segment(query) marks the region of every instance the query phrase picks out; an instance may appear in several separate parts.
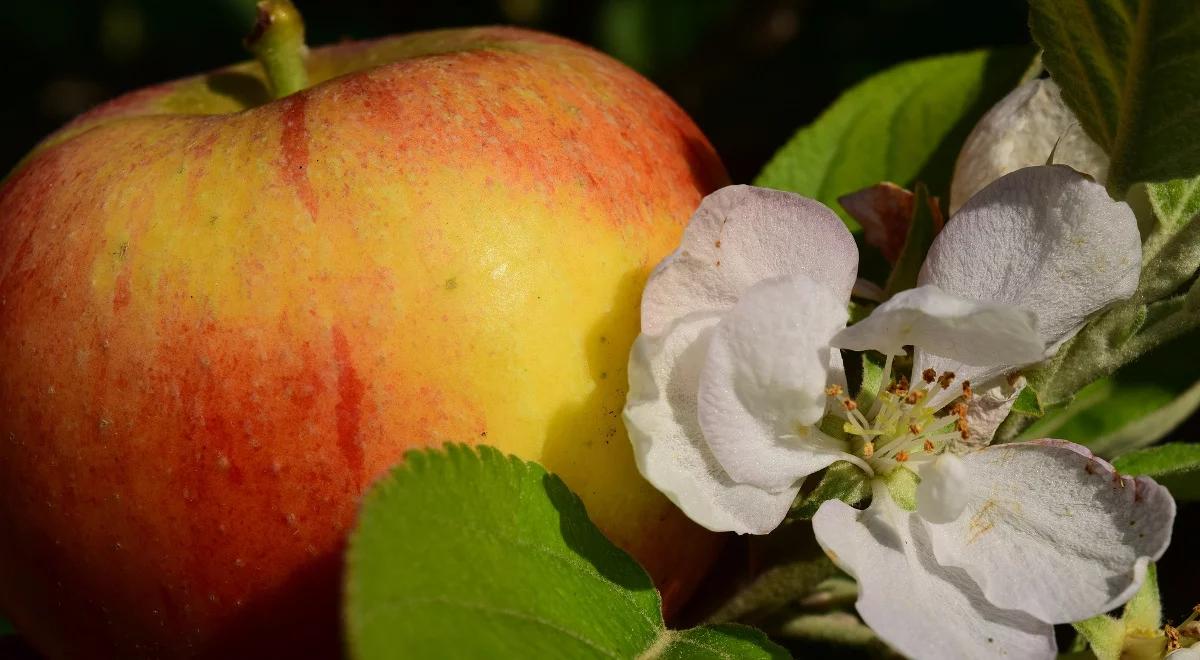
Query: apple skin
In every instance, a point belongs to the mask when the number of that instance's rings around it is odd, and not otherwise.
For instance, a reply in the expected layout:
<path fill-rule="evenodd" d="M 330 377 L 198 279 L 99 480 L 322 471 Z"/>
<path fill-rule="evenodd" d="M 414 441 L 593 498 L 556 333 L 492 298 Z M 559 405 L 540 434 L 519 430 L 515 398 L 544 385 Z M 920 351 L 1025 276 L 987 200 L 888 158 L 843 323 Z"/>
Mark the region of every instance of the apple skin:
<path fill-rule="evenodd" d="M 708 142 L 681 109 L 647 81 L 604 55 L 560 38 L 506 27 L 433 32 L 315 49 L 308 60 L 313 87 L 275 102 L 263 98 L 260 68 L 251 63 L 134 92 L 80 117 L 46 140 L 2 183 L 0 201 L 0 608 L 40 651 L 52 657 L 317 657 L 337 654 L 340 557 L 361 493 L 408 450 L 454 442 L 485 443 L 545 465 L 582 497 L 595 523 L 650 570 L 670 607 L 686 597 L 714 558 L 721 538 L 692 524 L 638 475 L 620 417 L 641 289 L 651 267 L 676 246 L 683 226 L 703 195 L 727 181 Z"/>

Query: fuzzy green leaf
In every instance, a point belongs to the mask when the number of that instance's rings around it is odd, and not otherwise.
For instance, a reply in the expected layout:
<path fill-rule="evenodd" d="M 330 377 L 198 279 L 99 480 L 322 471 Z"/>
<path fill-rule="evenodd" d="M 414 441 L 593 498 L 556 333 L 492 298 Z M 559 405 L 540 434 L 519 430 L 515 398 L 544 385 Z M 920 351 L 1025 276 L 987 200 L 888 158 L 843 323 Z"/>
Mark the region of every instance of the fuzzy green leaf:
<path fill-rule="evenodd" d="M 1062 88 L 1064 99 L 1079 119 L 1084 129 L 1111 157 L 1108 186 L 1120 198 L 1132 183 L 1190 177 L 1200 173 L 1200 142 L 1194 138 L 1200 122 L 1200 16 L 1194 0 L 1030 0 L 1030 26 L 1033 37 L 1043 49 L 1043 62 Z"/>
<path fill-rule="evenodd" d="M 345 615 L 351 656 L 359 660 L 405 657 L 737 658 L 785 658 L 787 653 L 753 629 L 733 626 L 672 632 L 664 627 L 660 598 L 649 578 L 636 562 L 606 539 L 590 521 L 581 501 L 557 478 L 535 464 L 504 455 L 492 448 L 449 445 L 442 451 L 410 452 L 401 466 L 379 481 L 366 497 L 348 552 Z"/>
<path fill-rule="evenodd" d="M 824 501 L 834 499 L 839 499 L 852 505 L 861 502 L 871 494 L 870 483 L 865 474 L 860 468 L 846 461 L 837 461 L 825 470 L 820 482 L 811 492 L 801 496 L 793 506 L 787 517 L 792 520 L 810 520 Z"/>
<path fill-rule="evenodd" d="M 1114 467 L 1123 473 L 1135 476 L 1150 476 L 1171 491 L 1172 496 L 1178 500 L 1191 501 L 1200 500 L 1200 444 L 1169 443 L 1124 454 L 1113 461 Z"/>
<path fill-rule="evenodd" d="M 799 131 L 773 158 L 755 181 L 756 185 L 786 190 L 814 198 L 835 210 L 852 229 L 859 226 L 836 202 L 838 197 L 885 180 L 908 186 L 918 179 L 927 183 L 935 193 L 947 191 L 955 159 L 964 139 L 981 115 L 1017 83 L 1030 61 L 1031 53 L 1024 48 L 972 52 L 928 58 L 899 65 L 869 78 L 846 92 L 813 123 Z"/>

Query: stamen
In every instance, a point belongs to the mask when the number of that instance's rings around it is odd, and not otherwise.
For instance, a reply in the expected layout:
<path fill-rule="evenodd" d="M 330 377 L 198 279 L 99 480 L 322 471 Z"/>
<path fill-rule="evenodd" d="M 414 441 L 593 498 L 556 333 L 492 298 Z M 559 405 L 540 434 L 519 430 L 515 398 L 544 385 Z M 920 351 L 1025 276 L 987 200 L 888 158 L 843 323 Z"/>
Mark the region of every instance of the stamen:
<path fill-rule="evenodd" d="M 840 396 L 844 392 L 841 386 L 837 384 L 831 384 L 824 390 L 827 396 L 836 398 Z"/>
<path fill-rule="evenodd" d="M 930 439 L 926 438 L 924 442 L 923 449 L 926 453 L 931 453 L 934 451 L 935 447 L 934 443 Z"/>
<path fill-rule="evenodd" d="M 926 391 L 922 389 L 920 390 L 912 390 L 905 398 L 905 402 L 911 405 L 915 404 L 922 400 L 926 397 Z"/>
<path fill-rule="evenodd" d="M 902 463 L 908 461 L 909 455 L 907 451 L 902 450 L 895 455 L 895 460 Z"/>
<path fill-rule="evenodd" d="M 931 368 L 926 368 L 922 373 L 922 378 L 926 384 L 930 384 L 934 382 L 936 378 L 936 371 Z"/>
<path fill-rule="evenodd" d="M 922 427 L 915 423 L 911 423 L 908 428 L 911 433 L 915 436 L 920 435 L 922 431 Z"/>
<path fill-rule="evenodd" d="M 966 417 L 959 417 L 957 422 L 956 427 L 962 439 L 965 440 L 969 438 L 969 427 Z"/>
<path fill-rule="evenodd" d="M 874 453 L 875 447 L 873 442 L 866 442 L 863 447 L 863 456 L 866 458 L 871 458 Z"/>
<path fill-rule="evenodd" d="M 952 372 L 946 371 L 938 378 L 938 384 L 944 389 L 948 389 L 950 385 L 953 381 L 956 375 Z"/>
<path fill-rule="evenodd" d="M 970 400 L 973 396 L 973 391 L 969 380 L 964 380 L 962 386 L 963 398 Z"/>

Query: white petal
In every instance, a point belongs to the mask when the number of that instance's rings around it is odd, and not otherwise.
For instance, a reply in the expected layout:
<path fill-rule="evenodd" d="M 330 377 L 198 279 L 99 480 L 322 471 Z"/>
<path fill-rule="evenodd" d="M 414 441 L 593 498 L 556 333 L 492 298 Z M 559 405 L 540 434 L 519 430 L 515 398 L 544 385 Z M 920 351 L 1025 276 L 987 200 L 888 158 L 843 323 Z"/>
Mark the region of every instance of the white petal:
<path fill-rule="evenodd" d="M 831 351 L 828 340 L 847 322 L 846 298 L 802 274 L 766 280 L 748 289 L 716 328 L 701 376 L 699 394 L 699 416 L 705 439 L 719 462 L 736 482 L 749 484 L 772 491 L 793 487 L 796 481 L 844 457 L 844 447 L 811 428 L 825 413 L 827 396 L 824 391 L 830 380 Z"/>
<path fill-rule="evenodd" d="M 1200 642 L 1190 647 L 1178 649 L 1167 654 L 1165 657 L 1170 660 L 1200 660 Z"/>
<path fill-rule="evenodd" d="M 998 379 L 995 385 L 981 392 L 977 391 L 968 404 L 967 420 L 968 424 L 968 443 L 982 446 L 990 442 L 998 426 L 1004 421 L 1026 383 L 1024 377 L 1019 377 L 1010 384 L 1007 379 Z"/>
<path fill-rule="evenodd" d="M 1004 658 L 1037 659 L 1055 657 L 1053 627 L 1022 612 L 1000 609 L 989 603 L 969 576 L 959 569 L 940 566 L 935 562 L 926 529 L 918 517 L 899 508 L 885 491 L 877 493 L 867 511 L 859 511 L 836 499 L 824 502 L 812 521 L 817 540 L 838 566 L 857 579 L 860 589 L 856 607 L 865 622 L 883 639 L 906 656 L 924 659 Z"/>
<path fill-rule="evenodd" d="M 945 452 L 932 462 L 920 468 L 919 475 L 921 479 L 916 492 L 918 514 L 924 519 L 936 523 L 952 522 L 959 517 L 967 503 L 966 493 L 969 486 L 967 482 L 969 476 L 961 458 L 953 453 Z"/>
<path fill-rule="evenodd" d="M 734 483 L 716 461 L 703 441 L 697 415 L 697 394 L 699 376 L 713 331 L 719 319 L 716 314 L 698 314 L 681 319 L 660 336 L 641 335 L 634 344 L 629 371 L 630 386 L 624 417 L 640 471 L 647 480 L 665 494 L 693 520 L 711 530 L 764 534 L 775 528 L 785 516 L 796 495 L 796 489 L 771 493 L 749 486 Z"/>
<path fill-rule="evenodd" d="M 992 446 L 963 456 L 970 486 L 966 511 L 957 520 L 944 524 L 928 524 L 938 562 L 962 568 L 973 577 L 991 602 L 1002 608 L 1020 609 L 1050 624 L 1077 621 L 1105 612 L 1128 600 L 1142 584 L 1148 562 L 1160 558 L 1169 542 L 1175 506 L 1167 490 L 1148 478 L 1119 477 L 1110 466 L 1080 446 L 1058 440 Z"/>
<path fill-rule="evenodd" d="M 724 187 L 705 197 L 686 228 L 679 249 L 660 264 L 648 280 L 642 301 L 642 331 L 651 335 L 661 332 L 672 320 L 698 311 L 718 311 L 730 309 L 746 288 L 762 280 L 789 274 L 803 274 L 833 290 L 842 300 L 848 299 L 857 274 L 858 252 L 852 236 L 837 215 L 820 203 L 788 192 L 742 185 Z"/>
<path fill-rule="evenodd" d="M 1000 178 L 976 195 L 953 217 L 933 242 L 918 280 L 921 285 L 932 284 L 951 294 L 983 302 L 1015 306 L 1031 310 L 1036 314 L 1042 341 L 1051 352 L 1075 334 L 1091 316 L 1115 302 L 1130 297 L 1136 289 L 1141 265 L 1141 246 L 1135 218 L 1127 204 L 1111 200 L 1103 187 L 1063 165 L 1025 168 Z M 920 350 L 916 358 L 917 367 L 954 371 L 985 389 L 984 370 L 967 368 L 953 360 L 924 356 Z M 994 364 L 986 373 L 993 376 L 1013 370 L 1016 364 Z"/>
<path fill-rule="evenodd" d="M 1025 364 L 1043 359 L 1045 351 L 1038 334 L 1036 317 L 1030 311 L 1008 305 L 980 302 L 947 293 L 932 284 L 900 292 L 874 310 L 867 318 L 839 333 L 833 340 L 833 344 L 841 348 L 860 351 L 871 349 L 893 355 L 904 355 L 906 345 L 914 345 L 929 353 L 974 365 L 988 365 L 1002 363 Z"/>
<path fill-rule="evenodd" d="M 1109 162 L 1102 149 L 1087 136 L 1072 113 L 1063 102 L 1058 85 L 1049 79 L 1036 79 L 1018 86 L 981 118 L 965 141 L 957 160 L 950 193 L 950 210 L 953 214 L 974 194 L 1002 175 L 1026 167 L 1054 163 L 1067 165 L 1102 182 L 1106 178 Z"/>

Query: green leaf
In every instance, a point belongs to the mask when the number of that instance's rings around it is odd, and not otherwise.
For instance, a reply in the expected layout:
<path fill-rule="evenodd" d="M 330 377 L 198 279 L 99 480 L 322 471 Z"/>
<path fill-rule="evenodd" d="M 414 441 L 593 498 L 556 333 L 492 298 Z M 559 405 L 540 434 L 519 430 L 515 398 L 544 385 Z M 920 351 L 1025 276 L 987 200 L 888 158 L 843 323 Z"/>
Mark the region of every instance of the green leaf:
<path fill-rule="evenodd" d="M 935 225 L 935 211 L 931 208 L 932 202 L 927 186 L 923 183 L 916 183 L 913 201 L 913 212 L 904 246 L 886 283 L 885 292 L 889 297 L 901 291 L 915 287 L 920 270 L 938 229 Z"/>
<path fill-rule="evenodd" d="M 1045 415 L 1045 410 L 1038 398 L 1036 391 L 1031 384 L 1026 384 L 1017 397 L 1012 408 L 1012 412 L 1032 417 L 1041 417 Z"/>
<path fill-rule="evenodd" d="M 1150 476 L 1167 488 L 1177 500 L 1190 501 L 1200 500 L 1200 444 L 1169 443 L 1128 453 L 1118 457 L 1113 462 L 1114 467 L 1120 472 L 1134 476 Z"/>
<path fill-rule="evenodd" d="M 1119 660 L 1124 643 L 1125 635 L 1125 627 L 1123 622 L 1105 614 L 1101 614 L 1081 622 L 1077 622 L 1072 624 L 1078 633 L 1086 639 L 1097 660 Z"/>
<path fill-rule="evenodd" d="M 1131 184 L 1144 181 L 1159 181 L 1192 176 L 1200 172 L 1200 143 L 1194 136 L 1200 117 L 1200 16 L 1194 0 L 1030 0 L 1030 28 L 1035 41 L 1044 49 L 1043 62 L 1062 89 L 1065 102 L 1073 110 L 1087 133 L 1111 156 L 1108 186 L 1120 198 Z"/>
<path fill-rule="evenodd" d="M 1078 391 L 1067 405 L 1047 409 L 1042 417 L 1019 434 L 1019 439 L 1054 437 L 1083 444 L 1099 455 L 1109 457 L 1152 444 L 1168 434 L 1200 407 L 1200 381 L 1194 371 L 1180 367 L 1200 361 L 1200 333 L 1192 332 L 1143 356 L 1110 376 L 1098 380 Z"/>
<path fill-rule="evenodd" d="M 589 520 L 581 501 L 558 479 L 536 464 L 503 455 L 493 448 L 449 445 L 442 451 L 409 452 L 403 464 L 377 483 L 366 497 L 348 552 L 345 614 L 351 657 L 361 660 L 402 657 L 573 658 L 786 657 L 786 652 L 752 629 L 735 626 L 672 632 L 664 628 L 660 598 L 638 563 L 607 540 Z"/>
<path fill-rule="evenodd" d="M 886 180 L 908 187 L 918 179 L 927 183 L 934 192 L 948 191 L 954 162 L 963 141 L 980 116 L 1017 83 L 1032 57 L 1029 50 L 1022 48 L 971 52 L 917 60 L 885 70 L 850 89 L 810 125 L 802 129 L 775 155 L 755 181 L 756 185 L 791 191 L 816 199 L 837 212 L 852 229 L 859 227 L 836 202 L 837 197 Z"/>
<path fill-rule="evenodd" d="M 1127 630 L 1151 631 L 1158 629 L 1162 624 L 1162 613 L 1160 592 L 1157 581 L 1157 572 L 1156 565 L 1151 563 L 1148 567 L 1144 582 L 1132 599 L 1125 605 L 1122 616 L 1123 621 Z"/>
<path fill-rule="evenodd" d="M 787 517 L 791 520 L 810 520 L 824 501 L 832 499 L 839 499 L 853 505 L 865 500 L 871 493 L 869 480 L 861 469 L 846 461 L 837 461 L 827 468 L 817 486 L 808 494 L 801 496 L 793 506 Z"/>
<path fill-rule="evenodd" d="M 910 512 L 916 510 L 916 490 L 920 480 L 917 474 L 906 467 L 898 466 L 881 476 L 893 500 L 903 509 Z"/>
<path fill-rule="evenodd" d="M 856 404 L 860 410 L 870 411 L 875 404 L 877 395 L 885 386 L 883 368 L 885 364 L 885 358 L 879 353 L 872 351 L 867 351 L 859 354 L 861 358 L 861 377 L 858 391 L 855 398 Z"/>
<path fill-rule="evenodd" d="M 1178 227 L 1200 214 L 1200 177 L 1188 179 L 1177 179 L 1160 183 L 1153 183 L 1146 186 L 1147 194 L 1155 214 L 1161 224 L 1167 227 Z"/>

